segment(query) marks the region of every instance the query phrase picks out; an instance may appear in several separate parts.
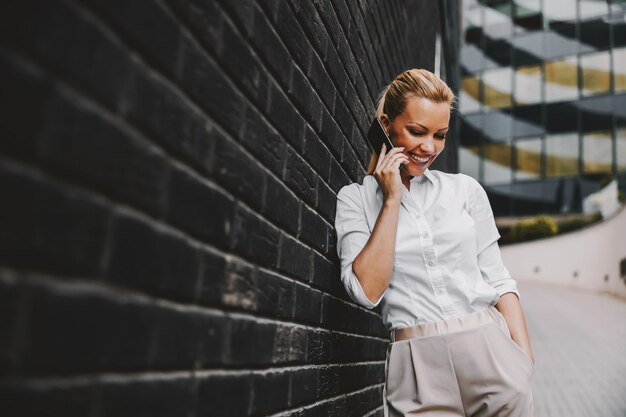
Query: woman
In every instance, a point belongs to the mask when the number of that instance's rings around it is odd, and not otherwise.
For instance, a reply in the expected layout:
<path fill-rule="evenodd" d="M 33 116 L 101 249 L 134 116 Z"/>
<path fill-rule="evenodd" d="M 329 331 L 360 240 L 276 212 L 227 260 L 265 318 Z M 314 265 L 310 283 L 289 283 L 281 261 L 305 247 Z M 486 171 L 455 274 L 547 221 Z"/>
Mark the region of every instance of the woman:
<path fill-rule="evenodd" d="M 353 183 L 342 188 L 338 194 L 335 224 L 338 239 L 337 248 L 341 263 L 341 279 L 350 297 L 359 304 L 370 309 L 381 304 L 384 324 L 391 331 L 385 366 L 385 383 L 383 391 L 384 416 L 411 416 L 415 415 L 493 417 L 534 416 L 531 382 L 534 371 L 534 360 L 516 283 L 502 262 L 497 242 L 500 237 L 486 193 L 477 181 L 465 174 L 450 174 L 428 168 L 444 149 L 454 95 L 447 85 L 431 72 L 421 69 L 411 69 L 400 74 L 386 87 L 378 101 L 377 116 L 392 140 L 394 148 L 389 150 L 383 145 L 379 155 L 373 154 L 368 173 L 361 184 Z"/>

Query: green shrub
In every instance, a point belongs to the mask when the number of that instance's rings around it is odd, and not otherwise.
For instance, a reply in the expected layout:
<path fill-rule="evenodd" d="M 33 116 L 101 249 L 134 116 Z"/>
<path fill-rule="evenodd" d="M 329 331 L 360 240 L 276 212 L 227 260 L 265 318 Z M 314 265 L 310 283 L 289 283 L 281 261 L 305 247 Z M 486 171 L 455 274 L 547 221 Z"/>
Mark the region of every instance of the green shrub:
<path fill-rule="evenodd" d="M 558 225 L 558 229 L 559 233 L 564 233 L 576 230 L 585 227 L 589 222 L 585 218 L 581 217 L 577 217 L 572 219 L 561 222 Z"/>
<path fill-rule="evenodd" d="M 511 241 L 517 242 L 536 239 L 555 235 L 558 231 L 558 226 L 554 219 L 546 215 L 540 215 L 530 219 L 522 220 L 514 224 L 511 229 Z"/>

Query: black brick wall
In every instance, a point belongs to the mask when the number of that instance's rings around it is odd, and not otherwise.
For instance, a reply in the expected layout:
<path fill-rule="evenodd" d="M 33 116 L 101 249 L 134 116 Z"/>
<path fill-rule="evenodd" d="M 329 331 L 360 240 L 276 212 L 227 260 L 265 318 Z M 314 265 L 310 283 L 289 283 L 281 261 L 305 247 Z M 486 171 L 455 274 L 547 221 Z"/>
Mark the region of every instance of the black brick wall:
<path fill-rule="evenodd" d="M 336 193 L 346 183 L 361 180 L 370 155 L 363 139 L 378 91 L 398 72 L 411 67 L 432 67 L 437 14 L 435 1 L 162 0 L 4 0 L 0 6 L 0 412 L 8 416 L 380 416 L 387 336 L 377 309 L 371 312 L 350 302 L 339 280 L 333 225 Z"/>

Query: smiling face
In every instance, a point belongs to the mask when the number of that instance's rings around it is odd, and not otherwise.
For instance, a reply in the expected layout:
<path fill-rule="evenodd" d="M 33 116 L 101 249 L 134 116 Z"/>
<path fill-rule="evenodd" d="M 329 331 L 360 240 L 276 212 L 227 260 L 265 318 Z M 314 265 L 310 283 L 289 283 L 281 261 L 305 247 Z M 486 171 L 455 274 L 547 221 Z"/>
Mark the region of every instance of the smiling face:
<path fill-rule="evenodd" d="M 448 130 L 451 107 L 447 102 L 436 103 L 425 98 L 412 96 L 407 99 L 406 109 L 391 122 L 384 113 L 380 118 L 383 125 L 389 134 L 393 144 L 397 147 L 403 146 L 405 155 L 409 157 L 410 162 L 403 167 L 404 175 L 415 176 L 423 174 L 443 150 L 445 145 L 445 136 Z"/>

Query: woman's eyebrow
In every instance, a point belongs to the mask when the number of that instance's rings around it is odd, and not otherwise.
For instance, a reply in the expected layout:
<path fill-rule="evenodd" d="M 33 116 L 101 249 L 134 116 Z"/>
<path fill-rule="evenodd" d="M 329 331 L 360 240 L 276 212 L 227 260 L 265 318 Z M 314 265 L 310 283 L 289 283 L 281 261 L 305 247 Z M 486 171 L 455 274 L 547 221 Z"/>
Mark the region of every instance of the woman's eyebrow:
<path fill-rule="evenodd" d="M 422 129 L 429 130 L 428 128 L 421 124 L 417 122 L 408 122 L 408 124 L 413 124 L 417 125 L 422 128 Z M 437 132 L 444 130 L 450 129 L 449 128 L 449 126 L 447 126 L 437 130 Z"/>

